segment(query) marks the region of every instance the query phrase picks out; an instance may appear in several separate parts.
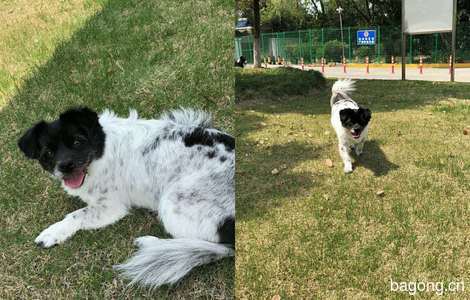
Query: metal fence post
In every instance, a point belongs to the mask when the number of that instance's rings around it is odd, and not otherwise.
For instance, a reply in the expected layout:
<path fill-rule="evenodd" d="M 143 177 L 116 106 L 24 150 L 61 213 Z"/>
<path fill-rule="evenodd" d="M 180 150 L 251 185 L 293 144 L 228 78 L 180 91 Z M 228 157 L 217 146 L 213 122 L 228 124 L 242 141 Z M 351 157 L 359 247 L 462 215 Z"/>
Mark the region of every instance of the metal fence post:
<path fill-rule="evenodd" d="M 312 63 L 312 31 L 310 28 L 308 31 L 308 43 L 307 41 L 308 45 L 309 57 L 309 62 Z"/>
<path fill-rule="evenodd" d="M 413 37 L 410 33 L 409 38 L 409 45 L 410 43 L 409 50 L 410 48 L 409 53 L 409 62 L 410 64 L 413 63 L 413 58 L 412 53 L 413 55 L 412 51 L 413 45 L 412 41 Z"/>
<path fill-rule="evenodd" d="M 351 62 L 351 50 L 352 52 L 351 47 L 352 49 L 351 40 L 351 31 L 350 29 L 352 28 L 348 27 L 348 37 L 349 43 L 348 41 L 349 47 L 348 52 L 349 62 Z"/>
<path fill-rule="evenodd" d="M 283 32 L 282 45 L 282 57 L 286 57 L 285 46 L 285 32 Z"/>
<path fill-rule="evenodd" d="M 378 55 L 377 62 L 380 63 L 381 54 L 380 49 L 381 37 L 380 26 L 377 26 L 377 47 Z"/>

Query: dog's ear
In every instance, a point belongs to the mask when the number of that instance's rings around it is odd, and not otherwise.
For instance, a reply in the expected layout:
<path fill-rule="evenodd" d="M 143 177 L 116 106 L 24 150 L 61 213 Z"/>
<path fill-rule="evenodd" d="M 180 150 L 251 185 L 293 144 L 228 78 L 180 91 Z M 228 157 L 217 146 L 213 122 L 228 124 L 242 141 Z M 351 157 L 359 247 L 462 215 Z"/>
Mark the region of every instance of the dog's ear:
<path fill-rule="evenodd" d="M 362 117 L 365 122 L 366 120 L 366 123 L 370 121 L 371 117 L 371 113 L 370 109 L 361 107 L 360 110 L 360 114 Z"/>
<path fill-rule="evenodd" d="M 39 143 L 39 139 L 46 129 L 48 125 L 45 121 L 41 121 L 28 130 L 18 141 L 18 146 L 25 156 L 31 159 L 38 159 L 40 155 L 41 148 Z"/>

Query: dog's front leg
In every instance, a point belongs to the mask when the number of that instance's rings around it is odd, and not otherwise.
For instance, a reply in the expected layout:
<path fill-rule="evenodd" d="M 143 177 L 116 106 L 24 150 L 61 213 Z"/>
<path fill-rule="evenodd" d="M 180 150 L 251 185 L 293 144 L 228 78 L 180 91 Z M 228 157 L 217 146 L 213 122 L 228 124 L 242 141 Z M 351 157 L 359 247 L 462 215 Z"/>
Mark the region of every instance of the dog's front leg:
<path fill-rule="evenodd" d="M 339 147 L 339 152 L 341 157 L 343 161 L 344 167 L 344 171 L 345 173 L 349 173 L 353 171 L 352 162 L 352 160 L 349 153 L 349 147 L 345 146 L 347 145 L 340 144 Z"/>
<path fill-rule="evenodd" d="M 52 225 L 46 229 L 35 239 L 35 243 L 42 247 L 47 248 L 63 242 L 69 238 L 79 230 L 84 229 L 95 229 L 103 227 L 113 223 L 124 217 L 127 213 L 127 209 L 123 206 L 93 205 L 95 206 L 89 206 L 75 211 L 67 215 L 63 220 Z"/>

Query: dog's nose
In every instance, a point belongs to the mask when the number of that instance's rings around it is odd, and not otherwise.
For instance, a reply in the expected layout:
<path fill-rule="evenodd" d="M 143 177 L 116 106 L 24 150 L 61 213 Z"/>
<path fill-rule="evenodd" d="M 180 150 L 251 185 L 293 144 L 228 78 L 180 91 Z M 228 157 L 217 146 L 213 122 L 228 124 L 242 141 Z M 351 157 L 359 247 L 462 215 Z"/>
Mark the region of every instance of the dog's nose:
<path fill-rule="evenodd" d="M 66 161 L 62 162 L 59 162 L 58 167 L 59 171 L 63 173 L 69 173 L 73 171 L 74 169 L 74 165 L 72 161 Z"/>

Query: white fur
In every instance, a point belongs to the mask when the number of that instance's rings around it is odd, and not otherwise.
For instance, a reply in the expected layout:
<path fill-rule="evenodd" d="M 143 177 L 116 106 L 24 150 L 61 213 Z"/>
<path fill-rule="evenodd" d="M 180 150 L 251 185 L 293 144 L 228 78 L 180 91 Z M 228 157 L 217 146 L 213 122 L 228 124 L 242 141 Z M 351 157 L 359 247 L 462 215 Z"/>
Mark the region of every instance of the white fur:
<path fill-rule="evenodd" d="M 175 238 L 168 240 L 147 237 L 137 239 L 137 243 L 141 248 L 137 254 L 126 263 L 116 267 L 134 283 L 138 282 L 153 287 L 176 282 L 194 267 L 227 256 L 233 256 L 233 250 L 225 245 L 219 243 L 218 228 L 226 218 L 235 218 L 234 177 L 235 157 L 234 152 L 219 143 L 212 146 L 196 145 L 189 147 L 184 144 L 182 137 L 177 133 L 190 133 L 197 127 L 207 128 L 212 133 L 221 133 L 215 129 L 211 129 L 210 115 L 202 111 L 186 110 L 178 110 L 163 115 L 160 119 L 154 120 L 139 119 L 136 111 L 131 111 L 128 119 L 117 117 L 112 111 L 105 111 L 99 116 L 99 121 L 106 135 L 104 155 L 90 164 L 83 185 L 77 189 L 71 189 L 62 184 L 64 189 L 71 195 L 80 197 L 88 206 L 68 214 L 63 220 L 50 226 L 36 238 L 36 242 L 48 247 L 63 242 L 79 230 L 100 228 L 113 223 L 126 216 L 132 207 L 141 207 L 157 212 L 165 230 Z M 210 159 L 207 155 L 209 151 L 216 151 L 216 156 Z M 56 171 L 55 175 L 61 176 L 60 172 Z"/>
<path fill-rule="evenodd" d="M 354 81 L 348 80 L 338 80 L 333 84 L 332 91 L 332 96 L 330 100 L 331 108 L 331 123 L 337 135 L 339 151 L 341 157 L 344 165 L 344 172 L 349 173 L 353 171 L 352 160 L 350 155 L 350 151 L 353 147 L 358 156 L 362 154 L 364 143 L 367 138 L 368 133 L 369 123 L 363 130 L 359 138 L 355 139 L 351 136 L 349 129 L 343 127 L 340 118 L 340 111 L 347 108 L 358 109 L 359 105 L 355 101 L 351 99 L 351 93 L 355 90 Z"/>
<path fill-rule="evenodd" d="M 191 269 L 200 265 L 212 262 L 221 258 L 234 255 L 234 250 L 223 245 L 209 242 L 198 239 L 161 239 L 151 236 L 145 236 L 136 239 L 135 244 L 139 247 L 139 251 L 124 265 L 117 266 L 116 269 L 122 271 L 125 277 L 132 279 L 131 285 L 139 282 L 144 285 L 155 287 L 155 282 L 164 282 L 170 284 L 176 283 L 180 278 L 188 273 Z M 153 269 L 153 272 L 147 272 L 148 269 Z"/>

